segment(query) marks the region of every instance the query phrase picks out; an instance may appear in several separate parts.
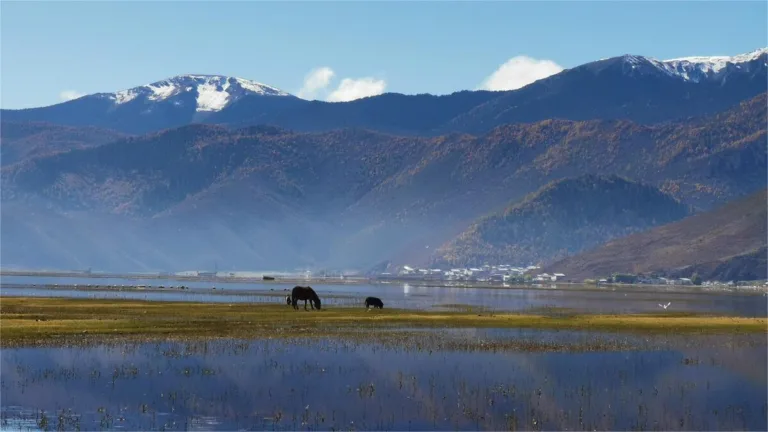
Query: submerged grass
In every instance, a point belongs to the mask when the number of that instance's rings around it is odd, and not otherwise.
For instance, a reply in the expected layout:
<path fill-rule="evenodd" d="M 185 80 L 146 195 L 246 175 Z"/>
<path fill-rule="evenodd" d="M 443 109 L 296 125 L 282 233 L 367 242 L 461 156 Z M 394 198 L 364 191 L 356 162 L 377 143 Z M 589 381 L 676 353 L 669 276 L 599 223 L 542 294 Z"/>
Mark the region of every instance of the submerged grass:
<path fill-rule="evenodd" d="M 622 315 L 507 313 L 480 312 L 476 310 L 424 311 L 389 309 L 367 311 L 363 308 L 341 307 L 305 312 L 301 304 L 299 312 L 284 304 L 251 304 L 241 303 L 225 304 L 185 302 L 158 302 L 134 300 L 15 297 L 0 298 L 0 346 L 36 345 L 59 341 L 70 341 L 84 337 L 104 339 L 130 337 L 152 340 L 179 338 L 258 338 L 301 337 L 370 337 L 370 331 L 387 331 L 426 328 L 519 328 L 651 333 L 768 333 L 768 319 L 724 316 L 709 316 L 673 313 Z"/>

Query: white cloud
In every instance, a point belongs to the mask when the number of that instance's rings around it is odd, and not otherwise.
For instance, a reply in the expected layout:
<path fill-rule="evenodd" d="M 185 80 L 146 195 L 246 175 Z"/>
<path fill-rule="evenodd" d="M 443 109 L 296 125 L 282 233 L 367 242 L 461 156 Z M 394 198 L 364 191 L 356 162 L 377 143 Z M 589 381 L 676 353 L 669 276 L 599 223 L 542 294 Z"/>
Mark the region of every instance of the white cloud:
<path fill-rule="evenodd" d="M 295 94 L 302 99 L 313 100 L 323 99 L 330 102 L 346 102 L 361 98 L 382 94 L 386 88 L 386 81 L 382 79 L 376 79 L 372 77 L 355 78 L 343 78 L 337 87 L 333 90 L 331 82 L 337 74 L 329 67 L 319 67 L 310 71 L 305 77 L 302 88 Z"/>
<path fill-rule="evenodd" d="M 510 59 L 503 64 L 480 85 L 480 89 L 491 90 L 513 90 L 518 89 L 538 80 L 551 76 L 563 70 L 563 67 L 550 60 L 540 60 L 524 56 L 517 56 Z"/>
<path fill-rule="evenodd" d="M 85 95 L 85 94 L 79 92 L 74 90 L 64 90 L 66 91 L 62 91 L 59 95 L 59 98 L 64 101 L 67 101 L 79 98 Z"/>
<path fill-rule="evenodd" d="M 369 77 L 356 79 L 346 78 L 342 80 L 337 89 L 328 96 L 326 100 L 330 102 L 344 102 L 366 97 L 378 95 L 383 93 L 386 87 L 386 81 L 380 80 Z"/>
<path fill-rule="evenodd" d="M 335 74 L 331 68 L 327 67 L 321 67 L 312 70 L 305 76 L 303 87 L 298 91 L 297 96 L 303 99 L 309 100 L 314 99 L 319 92 L 327 88 Z"/>

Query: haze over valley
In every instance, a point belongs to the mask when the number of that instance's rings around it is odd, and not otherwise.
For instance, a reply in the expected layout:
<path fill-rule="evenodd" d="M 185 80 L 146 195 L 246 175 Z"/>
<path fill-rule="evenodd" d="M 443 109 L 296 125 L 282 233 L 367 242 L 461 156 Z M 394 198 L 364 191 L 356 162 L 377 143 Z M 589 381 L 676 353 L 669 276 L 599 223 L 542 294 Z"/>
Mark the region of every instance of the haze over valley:
<path fill-rule="evenodd" d="M 365 271 L 381 263 L 462 265 L 490 263 L 545 264 L 610 240 L 702 212 L 766 187 L 766 90 L 768 49 L 728 57 L 662 61 L 631 54 L 573 67 L 513 91 L 464 91 L 445 96 L 386 94 L 345 102 L 307 101 L 270 86 L 239 78 L 216 76 L 179 76 L 128 90 L 90 95 L 52 106 L 2 112 L 2 246 L 4 267 L 62 269 L 95 268 L 113 271 L 178 271 L 189 269 L 333 268 Z M 532 208 L 539 228 L 534 228 L 516 208 L 523 208 L 548 193 L 545 216 Z M 515 225 L 513 236 L 490 222 L 501 212 Z M 617 200 L 609 190 L 620 183 L 638 192 L 616 192 L 631 199 Z M 485 247 L 470 232 L 484 232 Z"/>

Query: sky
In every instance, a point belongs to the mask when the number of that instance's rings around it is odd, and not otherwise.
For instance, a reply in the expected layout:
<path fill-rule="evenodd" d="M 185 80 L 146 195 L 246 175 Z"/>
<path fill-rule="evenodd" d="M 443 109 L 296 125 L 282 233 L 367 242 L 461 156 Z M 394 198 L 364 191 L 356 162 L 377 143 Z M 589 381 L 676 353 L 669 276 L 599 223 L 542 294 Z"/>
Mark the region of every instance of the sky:
<path fill-rule="evenodd" d="M 261 82 L 307 99 L 342 101 L 386 92 L 446 94 L 460 90 L 517 88 L 566 68 L 616 55 L 633 54 L 665 59 L 688 56 L 735 55 L 768 46 L 768 2 L 618 1 L 584 2 L 287 2 L 177 2 L 103 1 L 95 2 L 55 1 L 41 2 L 3 0 L 0 5 L 0 107 L 23 108 L 55 104 L 84 94 L 119 91 L 182 74 L 214 74 L 240 77 Z"/>

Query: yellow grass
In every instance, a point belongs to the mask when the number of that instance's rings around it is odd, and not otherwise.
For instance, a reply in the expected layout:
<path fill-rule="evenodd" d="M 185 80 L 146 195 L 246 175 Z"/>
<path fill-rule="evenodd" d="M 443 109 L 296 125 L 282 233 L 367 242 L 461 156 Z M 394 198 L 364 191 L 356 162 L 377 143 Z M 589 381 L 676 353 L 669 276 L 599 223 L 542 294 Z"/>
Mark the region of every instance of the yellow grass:
<path fill-rule="evenodd" d="M 96 336 L 108 338 L 112 336 L 132 336 L 150 339 L 173 337 L 228 337 L 251 338 L 291 336 L 340 336 L 365 330 L 392 330 L 412 328 L 527 328 L 629 332 L 699 333 L 714 332 L 768 333 L 768 318 L 758 318 L 672 314 L 598 315 L 583 314 L 559 315 L 459 311 L 443 312 L 388 309 L 367 311 L 363 308 L 334 307 L 317 311 L 296 311 L 284 304 L 221 304 L 182 302 L 157 302 L 125 300 L 8 297 L 0 299 L 0 345 L 6 346 L 69 338 L 78 335 Z"/>

